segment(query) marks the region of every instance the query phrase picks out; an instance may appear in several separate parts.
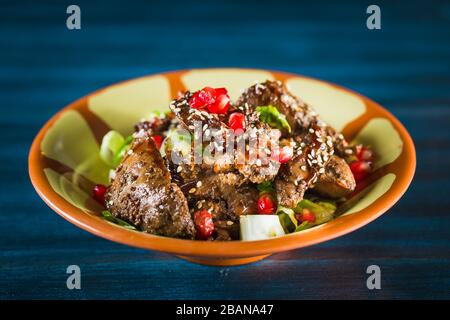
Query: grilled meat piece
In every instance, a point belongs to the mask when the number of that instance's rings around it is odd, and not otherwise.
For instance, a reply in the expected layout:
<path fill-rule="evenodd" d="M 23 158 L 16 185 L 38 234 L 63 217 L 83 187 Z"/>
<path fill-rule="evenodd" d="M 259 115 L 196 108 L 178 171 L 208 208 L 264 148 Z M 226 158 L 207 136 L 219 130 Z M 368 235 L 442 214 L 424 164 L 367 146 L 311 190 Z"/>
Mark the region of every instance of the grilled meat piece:
<path fill-rule="evenodd" d="M 318 180 L 313 190 L 324 196 L 331 198 L 340 198 L 345 196 L 352 192 L 356 188 L 356 183 L 353 175 L 348 164 L 347 164 L 345 160 L 335 155 L 333 155 L 330 159 L 325 168 L 325 172 L 319 176 Z"/>
<path fill-rule="evenodd" d="M 272 81 L 268 80 L 263 83 L 256 84 L 245 90 L 235 103 L 239 108 L 247 110 L 249 113 L 253 113 L 258 106 L 266 106 L 271 105 L 277 108 L 280 113 L 284 114 L 293 132 L 300 131 L 310 127 L 311 123 L 316 121 L 315 113 L 302 101 L 290 93 L 285 85 L 279 81 Z"/>
<path fill-rule="evenodd" d="M 349 144 L 341 134 L 320 120 L 319 116 L 305 103 L 290 93 L 285 85 L 278 81 L 271 81 L 267 80 L 266 82 L 254 85 L 246 90 L 241 96 L 236 103 L 237 107 L 243 110 L 247 110 L 248 113 L 253 114 L 256 107 L 271 105 L 276 107 L 278 111 L 285 115 L 288 122 L 294 134 L 305 132 L 308 129 L 315 124 L 323 127 L 331 138 L 336 152 L 339 156 L 346 158 L 348 155 Z M 286 137 L 286 132 L 283 133 Z"/>
<path fill-rule="evenodd" d="M 258 192 L 256 188 L 246 184 L 242 184 L 242 176 L 238 173 L 228 172 L 230 173 L 207 174 L 199 179 L 195 186 L 189 186 L 187 193 L 187 197 L 221 199 L 226 202 L 230 218 L 238 218 L 240 215 L 256 213 L 256 204 L 258 196 Z"/>
<path fill-rule="evenodd" d="M 196 122 L 201 122 L 201 124 L 203 131 L 207 135 L 205 131 L 207 130 L 211 133 L 215 130 L 221 131 L 226 127 L 217 114 L 212 114 L 202 110 L 191 108 L 189 104 L 189 100 L 191 96 L 192 96 L 190 92 L 186 92 L 186 94 L 177 99 L 172 101 L 169 106 L 171 110 L 175 115 L 183 124 L 187 130 L 189 130 L 193 135 L 195 132 L 195 126 Z M 205 127 L 203 126 L 208 125 Z"/>
<path fill-rule="evenodd" d="M 186 199 L 178 186 L 171 182 L 171 176 L 164 164 L 163 160 L 152 139 L 147 134 L 143 134 L 134 140 L 129 151 L 116 171 L 116 175 L 106 194 L 107 207 L 114 216 L 129 222 L 145 232 L 173 237 L 193 239 L 195 235 L 195 227 L 189 211 Z"/>
<path fill-rule="evenodd" d="M 160 117 L 156 117 L 156 116 L 149 120 L 143 120 L 135 125 L 135 132 L 139 132 L 141 130 L 147 131 L 149 135 L 161 135 L 166 132 L 173 123 L 175 119 L 174 114 L 170 112 Z"/>
<path fill-rule="evenodd" d="M 316 183 L 318 177 L 325 172 L 325 168 L 334 152 L 333 146 L 329 140 L 325 130 L 318 125 L 314 125 L 309 129 L 307 134 L 299 135 L 295 136 L 296 147 L 294 151 L 295 156 L 285 164 L 283 165 L 275 180 L 275 187 L 277 191 L 278 202 L 283 206 L 292 208 L 296 206 L 299 201 L 303 199 L 305 191 L 311 187 Z"/>
<path fill-rule="evenodd" d="M 285 207 L 294 208 L 298 202 L 302 200 L 305 192 L 309 187 L 315 178 L 315 173 L 307 166 L 306 156 L 300 155 L 293 158 L 287 163 L 283 165 L 274 181 L 275 188 L 277 192 L 277 200 L 279 204 Z"/>

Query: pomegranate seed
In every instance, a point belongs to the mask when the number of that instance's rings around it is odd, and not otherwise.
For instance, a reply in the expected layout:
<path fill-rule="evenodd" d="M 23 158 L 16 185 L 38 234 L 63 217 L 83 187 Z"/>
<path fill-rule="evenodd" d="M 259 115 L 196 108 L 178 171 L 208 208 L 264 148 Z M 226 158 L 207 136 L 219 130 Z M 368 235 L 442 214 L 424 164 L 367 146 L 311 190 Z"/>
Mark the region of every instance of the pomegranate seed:
<path fill-rule="evenodd" d="M 105 195 L 107 191 L 107 187 L 103 185 L 99 184 L 97 185 L 95 185 L 93 189 L 93 196 L 100 204 L 105 205 Z"/>
<path fill-rule="evenodd" d="M 194 221 L 197 229 L 196 238 L 200 240 L 205 240 L 209 238 L 213 234 L 214 228 L 214 224 L 212 219 L 212 215 L 206 210 L 201 210 L 203 211 L 198 211 L 194 213 Z"/>
<path fill-rule="evenodd" d="M 230 103 L 230 98 L 228 95 L 224 94 L 219 96 L 218 96 L 215 101 L 215 102 L 207 106 L 209 111 L 209 112 L 219 114 L 226 114 L 228 110 Z"/>
<path fill-rule="evenodd" d="M 227 92 L 226 88 L 220 87 L 222 88 L 215 88 L 215 92 L 217 97 L 223 95 L 228 95 L 228 90 Z"/>
<path fill-rule="evenodd" d="M 154 141 L 157 148 L 159 150 L 161 146 L 163 140 L 162 136 L 158 135 L 155 135 L 151 137 L 153 141 Z"/>
<path fill-rule="evenodd" d="M 304 208 L 300 214 L 296 214 L 295 216 L 299 223 L 306 221 L 310 223 L 314 223 L 316 218 L 315 219 L 315 214 L 310 210 L 306 208 Z"/>
<path fill-rule="evenodd" d="M 283 164 L 289 161 L 293 156 L 293 148 L 290 146 L 285 146 L 281 148 L 279 152 L 279 159 L 278 161 L 282 164 Z"/>
<path fill-rule="evenodd" d="M 199 92 L 195 92 L 191 98 L 190 97 L 189 103 L 190 107 L 195 109 L 199 109 L 205 106 L 205 105 L 201 99 L 199 97 Z"/>
<path fill-rule="evenodd" d="M 356 182 L 363 180 L 369 173 L 371 169 L 371 163 L 363 160 L 358 161 L 353 162 L 350 164 L 350 168 L 354 176 Z"/>
<path fill-rule="evenodd" d="M 228 124 L 230 128 L 236 131 L 236 130 L 240 130 L 245 131 L 246 126 L 246 122 L 244 114 L 236 112 L 234 113 L 232 113 L 229 117 Z"/>
<path fill-rule="evenodd" d="M 199 95 L 198 96 L 200 100 L 205 104 L 203 105 L 208 105 L 213 104 L 216 100 L 216 92 L 214 88 L 210 87 L 204 87 L 203 89 L 199 91 Z"/>
<path fill-rule="evenodd" d="M 372 162 L 374 157 L 373 151 L 365 147 L 359 146 L 356 150 L 356 156 L 358 159 L 359 160 L 363 160 L 367 161 Z"/>
<path fill-rule="evenodd" d="M 257 202 L 257 210 L 259 214 L 273 214 L 275 211 L 275 204 L 273 198 L 268 194 L 262 194 L 259 198 Z"/>

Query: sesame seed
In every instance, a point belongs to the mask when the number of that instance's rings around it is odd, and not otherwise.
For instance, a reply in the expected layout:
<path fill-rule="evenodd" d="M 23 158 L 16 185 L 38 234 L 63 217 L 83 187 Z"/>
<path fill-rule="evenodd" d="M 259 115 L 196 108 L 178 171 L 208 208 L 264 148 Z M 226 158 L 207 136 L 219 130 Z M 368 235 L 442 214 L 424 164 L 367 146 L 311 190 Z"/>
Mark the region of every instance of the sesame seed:
<path fill-rule="evenodd" d="M 257 159 L 256 161 L 256 165 L 259 166 L 261 166 L 261 159 Z"/>
<path fill-rule="evenodd" d="M 319 173 L 323 174 L 325 171 L 325 169 L 323 167 L 319 169 Z"/>
<path fill-rule="evenodd" d="M 178 173 L 182 171 L 182 166 L 178 166 L 177 169 L 177 171 Z"/>
<path fill-rule="evenodd" d="M 202 182 L 200 181 L 198 181 L 196 185 L 197 187 L 198 188 L 202 186 Z"/>
<path fill-rule="evenodd" d="M 191 188 L 189 191 L 189 193 L 195 193 L 196 192 L 196 188 Z"/>
<path fill-rule="evenodd" d="M 229 220 L 226 222 L 228 226 L 230 226 L 234 224 L 234 222 Z"/>
<path fill-rule="evenodd" d="M 304 165 L 302 165 L 301 168 L 302 171 L 306 171 L 307 169 L 308 168 Z"/>

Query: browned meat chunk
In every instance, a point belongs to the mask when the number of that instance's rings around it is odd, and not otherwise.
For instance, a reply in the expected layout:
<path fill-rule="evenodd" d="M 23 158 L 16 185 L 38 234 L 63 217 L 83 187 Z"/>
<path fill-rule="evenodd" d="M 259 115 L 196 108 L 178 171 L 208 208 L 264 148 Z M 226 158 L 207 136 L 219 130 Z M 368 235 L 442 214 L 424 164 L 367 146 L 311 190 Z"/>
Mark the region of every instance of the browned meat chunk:
<path fill-rule="evenodd" d="M 258 196 L 258 192 L 257 189 L 248 185 L 240 185 L 241 179 L 240 174 L 232 173 L 221 173 L 219 174 L 210 174 L 199 179 L 195 186 L 192 186 L 188 191 L 188 197 L 222 199 L 226 202 L 230 218 L 231 217 L 237 218 L 241 215 L 257 213 L 256 204 Z"/>
<path fill-rule="evenodd" d="M 295 140 L 296 141 L 295 156 L 289 161 L 283 165 L 275 180 L 275 187 L 277 191 L 278 202 L 283 206 L 292 208 L 296 206 L 299 201 L 303 199 L 304 194 L 306 190 L 316 183 L 318 176 L 324 173 L 326 166 L 334 152 L 333 147 L 327 136 L 325 130 L 318 126 L 314 125 L 309 130 L 307 134 L 303 135 L 298 135 Z"/>
<path fill-rule="evenodd" d="M 305 157 L 302 155 L 294 158 L 284 165 L 282 167 L 274 182 L 277 193 L 277 199 L 279 204 L 285 207 L 294 208 L 298 202 L 302 200 L 305 192 L 308 188 L 313 180 L 315 175 L 308 167 Z"/>
<path fill-rule="evenodd" d="M 208 128 L 210 133 L 215 130 L 220 131 L 227 127 L 220 120 L 218 115 L 209 113 L 208 112 L 196 109 L 190 107 L 189 103 L 189 99 L 191 95 L 188 91 L 186 94 L 178 99 L 171 102 L 170 107 L 171 110 L 175 115 L 184 125 L 187 130 L 194 134 L 195 132 L 194 130 L 196 122 L 201 122 L 201 127 L 204 133 Z"/>
<path fill-rule="evenodd" d="M 149 135 L 161 135 L 167 131 L 173 123 L 173 121 L 175 118 L 174 113 L 169 112 L 159 117 L 156 116 L 149 120 L 143 120 L 135 125 L 135 131 L 138 132 L 141 130 L 147 131 Z"/>
<path fill-rule="evenodd" d="M 348 164 L 345 161 L 345 160 L 335 155 L 333 155 L 330 159 L 325 168 L 325 173 L 319 176 L 318 182 L 315 186 L 314 190 L 320 194 L 332 198 L 340 198 L 345 196 L 352 192 L 356 188 L 356 183 L 353 175 Z"/>
<path fill-rule="evenodd" d="M 163 160 L 152 139 L 147 134 L 133 140 L 131 148 L 116 171 L 116 175 L 109 188 L 106 197 L 107 207 L 114 216 L 129 222 L 145 232 L 173 237 L 194 239 L 195 234 L 195 227 L 189 211 L 185 197 L 177 185 L 171 182 L 171 176 L 164 164 Z"/>
<path fill-rule="evenodd" d="M 280 113 L 284 114 L 292 130 L 294 131 L 302 130 L 309 127 L 316 119 L 315 115 L 305 103 L 298 98 L 291 94 L 283 83 L 279 81 L 273 81 L 267 80 L 266 82 L 256 84 L 245 90 L 236 103 L 237 106 L 241 108 L 249 108 L 249 113 L 254 112 L 255 108 L 259 106 L 266 106 L 271 105 L 277 108 Z"/>

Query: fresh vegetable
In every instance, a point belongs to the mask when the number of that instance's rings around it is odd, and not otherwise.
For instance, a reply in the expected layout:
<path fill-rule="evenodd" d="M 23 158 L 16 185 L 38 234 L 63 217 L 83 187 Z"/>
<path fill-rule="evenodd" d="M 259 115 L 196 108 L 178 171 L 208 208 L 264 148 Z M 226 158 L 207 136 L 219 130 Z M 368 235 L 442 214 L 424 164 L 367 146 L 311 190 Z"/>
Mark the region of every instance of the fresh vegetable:
<path fill-rule="evenodd" d="M 133 139 L 133 136 L 128 136 L 121 147 L 114 156 L 113 159 L 113 166 L 116 167 L 119 165 L 123 158 L 125 154 L 128 150 Z"/>
<path fill-rule="evenodd" d="M 245 241 L 258 240 L 268 239 L 273 237 L 280 236 L 286 234 L 277 215 L 240 215 L 240 227 L 241 239 Z"/>
<path fill-rule="evenodd" d="M 105 195 L 107 191 L 107 187 L 101 184 L 98 184 L 94 186 L 92 194 L 93 194 L 94 199 L 96 199 L 100 204 L 105 205 Z"/>
<path fill-rule="evenodd" d="M 285 232 L 288 233 L 294 232 L 298 225 L 297 221 L 295 217 L 295 213 L 292 209 L 281 206 L 278 206 L 277 210 L 277 214 L 279 218 L 281 224 Z"/>
<path fill-rule="evenodd" d="M 191 144 L 192 138 L 190 134 L 184 131 L 178 130 L 171 130 L 167 135 L 162 144 L 160 148 L 160 152 L 163 157 L 165 157 L 167 148 L 171 151 L 178 152 L 185 156 L 191 153 Z"/>
<path fill-rule="evenodd" d="M 256 110 L 259 114 L 259 118 L 261 121 L 266 123 L 275 128 L 287 130 L 289 132 L 291 132 L 291 128 L 287 120 L 286 119 L 285 115 L 284 115 L 278 111 L 276 107 L 270 105 L 268 106 L 260 106 L 256 108 Z"/>
<path fill-rule="evenodd" d="M 211 213 L 210 214 L 207 210 L 203 210 L 194 213 L 194 222 L 196 226 L 197 231 L 196 238 L 200 240 L 205 240 L 212 236 L 212 235 L 214 231 L 214 225 Z"/>
<path fill-rule="evenodd" d="M 219 114 L 225 114 L 228 110 L 230 103 L 230 98 L 226 89 L 224 88 L 219 88 L 205 87 L 193 94 L 189 101 L 190 107 L 197 109 L 207 109 L 209 112 Z"/>
<path fill-rule="evenodd" d="M 102 215 L 104 219 L 108 221 L 126 228 L 132 230 L 138 230 L 134 226 L 123 220 L 115 217 L 109 211 L 105 210 L 106 211 L 102 211 Z"/>
<path fill-rule="evenodd" d="M 271 214 L 275 213 L 275 202 L 272 196 L 268 193 L 264 193 L 259 196 L 257 203 L 257 210 L 259 214 Z"/>
<path fill-rule="evenodd" d="M 235 131 L 240 130 L 245 131 L 246 127 L 246 122 L 244 114 L 237 112 L 233 112 L 229 117 L 228 123 L 229 127 Z"/>
<path fill-rule="evenodd" d="M 363 160 L 359 160 L 353 162 L 349 165 L 354 177 L 356 182 L 357 182 L 361 181 L 367 177 L 371 170 L 371 163 Z"/>
<path fill-rule="evenodd" d="M 107 164 L 112 167 L 114 167 L 114 158 L 117 153 L 123 145 L 125 141 L 124 137 L 117 131 L 111 130 L 103 137 L 100 149 L 100 158 Z"/>
<path fill-rule="evenodd" d="M 262 193 L 266 192 L 267 193 L 271 193 L 275 192 L 275 187 L 274 189 L 273 182 L 271 181 L 266 181 L 257 185 L 257 189 Z"/>
<path fill-rule="evenodd" d="M 306 221 L 311 224 L 318 225 L 329 221 L 334 218 L 334 213 L 336 210 L 336 206 L 333 202 L 321 200 L 321 201 L 316 203 L 308 199 L 304 199 L 299 202 L 294 210 L 296 214 L 296 218 L 302 223 Z"/>
<path fill-rule="evenodd" d="M 294 232 L 297 232 L 305 230 L 310 228 L 315 225 L 308 222 L 309 221 L 304 221 L 304 222 L 297 226 Z"/>

